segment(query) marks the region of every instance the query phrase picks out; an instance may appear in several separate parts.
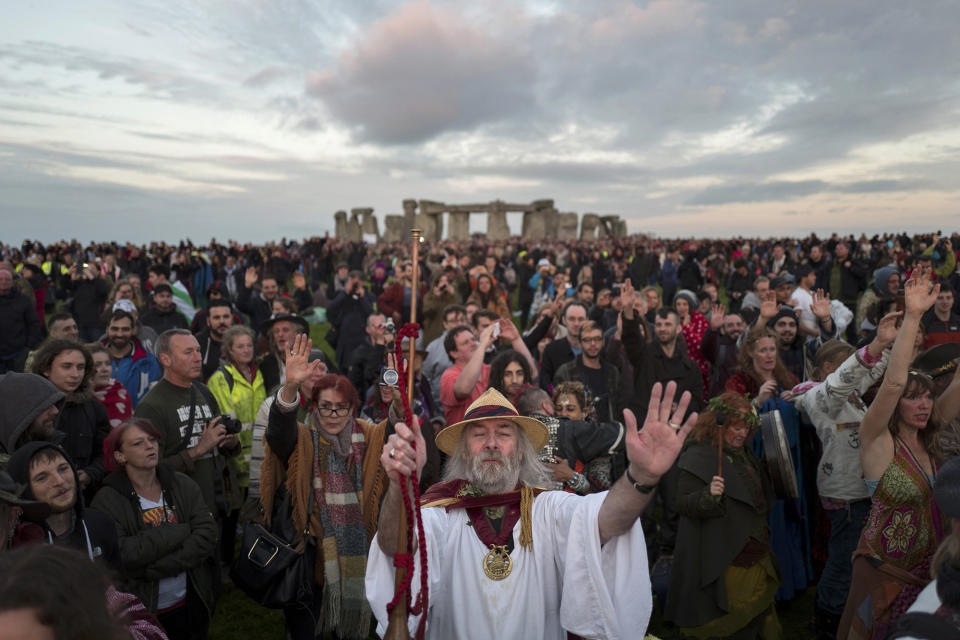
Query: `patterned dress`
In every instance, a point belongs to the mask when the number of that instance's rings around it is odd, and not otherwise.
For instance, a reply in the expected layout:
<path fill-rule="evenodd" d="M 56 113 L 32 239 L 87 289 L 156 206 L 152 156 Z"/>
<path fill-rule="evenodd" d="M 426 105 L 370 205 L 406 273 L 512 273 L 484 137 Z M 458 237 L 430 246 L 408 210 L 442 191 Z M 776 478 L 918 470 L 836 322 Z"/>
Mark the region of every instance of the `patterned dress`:
<path fill-rule="evenodd" d="M 710 362 L 700 349 L 705 332 L 709 329 L 710 323 L 704 315 L 694 310 L 691 314 L 690 320 L 681 330 L 685 340 L 689 357 L 695 362 L 701 371 L 703 379 L 703 396 L 704 402 L 708 399 L 707 395 L 710 387 Z"/>
<path fill-rule="evenodd" d="M 932 495 L 932 480 L 926 476 L 907 445 L 897 438 L 893 460 L 884 472 L 873 495 L 871 510 L 855 553 L 853 581 L 838 635 L 853 640 L 884 637 L 890 625 L 903 614 L 930 580 L 930 560 L 944 535 L 946 519 L 937 508 Z M 935 476 L 939 467 L 934 461 L 933 470 Z"/>

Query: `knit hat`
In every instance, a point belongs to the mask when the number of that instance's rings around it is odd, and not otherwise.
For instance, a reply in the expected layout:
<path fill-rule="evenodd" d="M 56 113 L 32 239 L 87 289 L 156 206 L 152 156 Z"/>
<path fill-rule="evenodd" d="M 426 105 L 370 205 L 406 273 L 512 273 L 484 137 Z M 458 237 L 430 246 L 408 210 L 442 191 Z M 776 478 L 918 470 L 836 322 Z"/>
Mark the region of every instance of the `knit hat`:
<path fill-rule="evenodd" d="M 886 296 L 891 295 L 887 287 L 889 278 L 899 272 L 896 268 L 891 266 L 887 266 L 876 270 L 874 274 L 873 285 L 877 293 Z"/>
<path fill-rule="evenodd" d="M 544 447 L 548 439 L 548 432 L 546 427 L 540 420 L 519 415 L 517 410 L 500 392 L 493 388 L 489 388 L 468 407 L 463 420 L 445 428 L 436 435 L 436 446 L 447 455 L 452 455 L 466 425 L 484 420 L 495 419 L 504 419 L 515 423 L 525 434 L 532 444 L 534 450 L 538 451 Z"/>
<path fill-rule="evenodd" d="M 674 305 L 678 299 L 683 299 L 687 301 L 691 310 L 696 310 L 700 304 L 696 295 L 693 291 L 686 289 L 681 289 L 676 292 L 672 301 Z"/>
<path fill-rule="evenodd" d="M 799 323 L 798 317 L 794 309 L 788 305 L 782 305 L 776 315 L 768 321 L 767 326 L 773 328 L 777 321 L 782 318 L 789 318 Z"/>
<path fill-rule="evenodd" d="M 551 265 L 550 260 L 546 258 L 542 258 L 538 261 L 537 266 L 538 270 L 541 267 L 545 266 L 550 267 Z"/>

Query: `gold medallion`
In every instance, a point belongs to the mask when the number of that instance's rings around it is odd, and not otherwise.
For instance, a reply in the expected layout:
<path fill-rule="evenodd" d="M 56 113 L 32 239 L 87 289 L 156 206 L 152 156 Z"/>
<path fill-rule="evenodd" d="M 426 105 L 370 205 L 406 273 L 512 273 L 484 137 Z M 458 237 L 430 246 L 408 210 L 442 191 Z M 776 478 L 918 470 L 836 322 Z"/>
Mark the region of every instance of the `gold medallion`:
<path fill-rule="evenodd" d="M 488 578 L 499 581 L 509 576 L 512 570 L 512 560 L 510 555 L 506 549 L 506 545 L 490 545 L 490 550 L 484 558 L 483 563 L 483 570 Z"/>

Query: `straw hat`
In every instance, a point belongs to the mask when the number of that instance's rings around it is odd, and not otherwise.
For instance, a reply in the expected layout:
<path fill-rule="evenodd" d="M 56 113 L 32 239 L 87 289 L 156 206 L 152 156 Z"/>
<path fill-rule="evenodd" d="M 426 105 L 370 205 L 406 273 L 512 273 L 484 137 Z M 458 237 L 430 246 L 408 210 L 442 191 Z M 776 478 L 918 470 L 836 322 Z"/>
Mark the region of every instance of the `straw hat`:
<path fill-rule="evenodd" d="M 445 428 L 436 435 L 436 444 L 439 449 L 448 455 L 452 455 L 460 438 L 464 427 L 471 423 L 492 419 L 504 419 L 515 423 L 525 434 L 532 444 L 534 450 L 538 451 L 546 445 L 548 438 L 548 431 L 545 425 L 536 419 L 519 415 L 516 409 L 500 392 L 493 388 L 489 388 L 468 407 L 463 420 Z"/>

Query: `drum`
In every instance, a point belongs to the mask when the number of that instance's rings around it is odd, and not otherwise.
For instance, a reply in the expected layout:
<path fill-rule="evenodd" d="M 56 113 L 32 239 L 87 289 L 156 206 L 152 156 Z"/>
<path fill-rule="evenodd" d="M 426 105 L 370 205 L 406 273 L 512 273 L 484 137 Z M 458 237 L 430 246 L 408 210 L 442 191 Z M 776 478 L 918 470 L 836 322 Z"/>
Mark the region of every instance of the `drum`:
<path fill-rule="evenodd" d="M 790 445 L 785 432 L 779 410 L 773 410 L 760 415 L 760 431 L 764 446 L 764 452 L 767 468 L 777 497 L 783 499 L 791 498 L 795 499 L 799 498 L 799 488 L 790 450 Z"/>

